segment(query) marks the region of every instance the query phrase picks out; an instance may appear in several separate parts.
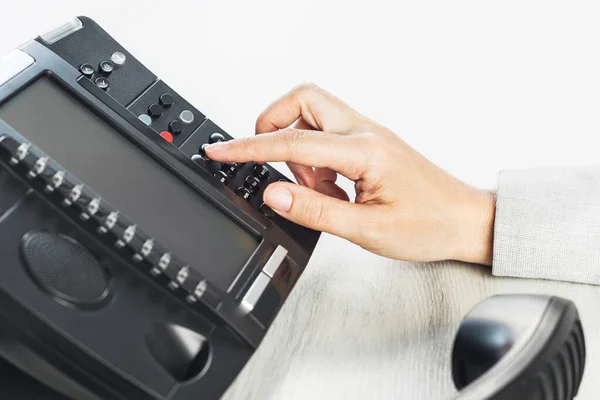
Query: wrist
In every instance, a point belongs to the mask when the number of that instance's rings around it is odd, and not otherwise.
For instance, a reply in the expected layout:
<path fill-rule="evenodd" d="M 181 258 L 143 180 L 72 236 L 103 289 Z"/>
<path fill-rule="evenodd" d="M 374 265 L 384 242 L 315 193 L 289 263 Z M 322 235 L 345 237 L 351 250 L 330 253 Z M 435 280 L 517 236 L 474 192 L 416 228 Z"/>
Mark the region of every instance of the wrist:
<path fill-rule="evenodd" d="M 468 192 L 467 199 L 462 203 L 459 214 L 461 219 L 457 221 L 458 231 L 457 236 L 458 242 L 455 249 L 456 256 L 455 259 L 466 262 L 487 265 L 491 265 L 493 256 L 493 237 L 496 203 L 496 196 L 494 192 L 476 189 L 472 188 L 468 188 Z"/>

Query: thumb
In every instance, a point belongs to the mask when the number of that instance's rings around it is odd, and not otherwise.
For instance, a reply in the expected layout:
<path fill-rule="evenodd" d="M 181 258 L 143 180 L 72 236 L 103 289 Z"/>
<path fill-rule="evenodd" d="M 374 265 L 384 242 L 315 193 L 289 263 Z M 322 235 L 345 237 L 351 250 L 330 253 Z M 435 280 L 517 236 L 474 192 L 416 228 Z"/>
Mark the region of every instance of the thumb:
<path fill-rule="evenodd" d="M 306 187 L 289 183 L 280 182 L 269 185 L 265 190 L 263 196 L 264 202 L 276 212 L 283 217 L 298 224 L 315 230 L 327 232 L 344 238 L 358 243 L 364 221 L 368 219 L 366 207 L 326 195 Z"/>

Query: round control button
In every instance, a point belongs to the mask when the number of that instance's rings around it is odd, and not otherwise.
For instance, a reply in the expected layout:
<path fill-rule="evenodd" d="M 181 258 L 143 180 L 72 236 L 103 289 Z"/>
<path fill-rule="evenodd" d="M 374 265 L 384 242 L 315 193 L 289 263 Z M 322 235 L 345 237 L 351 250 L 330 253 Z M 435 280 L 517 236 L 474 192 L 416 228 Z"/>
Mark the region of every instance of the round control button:
<path fill-rule="evenodd" d="M 164 138 L 167 142 L 172 143 L 173 141 L 173 136 L 170 132 L 166 131 L 164 131 L 160 133 L 160 136 Z"/>
<path fill-rule="evenodd" d="M 120 52 L 116 52 L 112 54 L 110 59 L 115 65 L 119 66 L 123 65 L 126 61 L 126 56 L 124 53 Z"/>
<path fill-rule="evenodd" d="M 267 205 L 263 203 L 259 208 L 259 211 L 268 218 L 272 218 L 275 216 L 275 212 Z"/>
<path fill-rule="evenodd" d="M 219 181 L 225 185 L 226 185 L 231 181 L 231 177 L 225 172 L 221 170 L 221 171 L 216 172 L 214 175 Z"/>
<path fill-rule="evenodd" d="M 142 114 L 138 116 L 138 120 L 139 119 L 145 124 L 149 126 L 150 126 L 152 122 L 152 118 L 148 115 L 146 114 Z"/>
<path fill-rule="evenodd" d="M 206 155 L 206 147 L 207 147 L 210 145 L 207 143 L 204 144 L 203 143 L 199 149 L 200 154 L 206 157 L 206 158 L 210 158 Z"/>
<path fill-rule="evenodd" d="M 115 67 L 114 68 L 114 64 L 108 61 L 102 61 L 99 66 L 99 70 L 102 74 L 106 75 L 110 75 L 113 71 Z"/>
<path fill-rule="evenodd" d="M 183 110 L 179 115 L 179 118 L 182 122 L 186 124 L 190 124 L 193 123 L 194 119 L 194 115 L 191 111 L 187 110 Z"/>
<path fill-rule="evenodd" d="M 86 63 L 87 64 L 82 64 L 79 69 L 82 74 L 87 77 L 90 78 L 94 75 L 95 71 L 94 66 Z"/>
<path fill-rule="evenodd" d="M 159 99 L 159 103 L 164 107 L 167 108 L 171 107 L 174 103 L 174 99 L 173 96 L 167 93 L 163 94 L 162 94 Z"/>
<path fill-rule="evenodd" d="M 209 139 L 209 143 L 223 142 L 227 139 L 220 133 L 214 133 L 210 135 Z"/>
<path fill-rule="evenodd" d="M 148 107 L 148 115 L 153 118 L 159 118 L 162 114 L 164 110 L 163 111 L 163 107 L 158 104 L 153 104 Z"/>
<path fill-rule="evenodd" d="M 173 120 L 169 125 L 169 130 L 172 134 L 177 135 L 183 132 L 184 128 L 184 125 L 181 121 L 177 120 Z"/>
<path fill-rule="evenodd" d="M 236 189 L 236 194 L 244 199 L 245 201 L 249 202 L 251 198 L 251 192 L 247 189 L 243 187 L 238 187 L 237 191 Z"/>
<path fill-rule="evenodd" d="M 208 164 L 208 160 L 201 155 L 199 154 L 195 154 L 191 156 L 191 160 L 195 162 L 201 166 L 201 167 L 206 168 L 207 164 Z"/>
<path fill-rule="evenodd" d="M 223 163 L 222 166 L 222 170 L 226 173 L 231 177 L 235 177 L 239 169 L 239 164 L 235 163 Z"/>
<path fill-rule="evenodd" d="M 106 91 L 109 88 L 110 84 L 109 80 L 107 78 L 103 77 L 99 77 L 94 81 L 97 87 L 101 89 Z"/>
<path fill-rule="evenodd" d="M 266 180 L 269 176 L 270 172 L 267 167 L 263 164 L 256 164 L 253 168 L 252 173 L 253 171 L 254 176 L 255 176 L 262 181 L 262 180 Z"/>
<path fill-rule="evenodd" d="M 259 186 L 260 182 L 260 180 L 254 176 L 247 176 L 244 181 L 244 185 L 250 192 L 255 193 L 257 190 Z"/>

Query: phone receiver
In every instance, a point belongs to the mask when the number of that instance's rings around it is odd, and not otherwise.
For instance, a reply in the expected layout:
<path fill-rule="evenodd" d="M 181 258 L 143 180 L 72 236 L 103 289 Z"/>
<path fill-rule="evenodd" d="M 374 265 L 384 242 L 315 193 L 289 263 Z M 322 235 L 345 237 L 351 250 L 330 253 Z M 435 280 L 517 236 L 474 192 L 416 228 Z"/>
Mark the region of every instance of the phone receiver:
<path fill-rule="evenodd" d="M 481 400 L 485 399 L 502 400 L 508 399 L 571 400 L 576 396 L 584 372 L 586 351 L 583 331 L 578 312 L 573 302 L 554 296 L 516 294 L 494 296 L 483 301 L 473 308 L 462 321 L 455 338 L 452 356 L 452 373 L 455 386 L 460 392 L 456 400 Z"/>

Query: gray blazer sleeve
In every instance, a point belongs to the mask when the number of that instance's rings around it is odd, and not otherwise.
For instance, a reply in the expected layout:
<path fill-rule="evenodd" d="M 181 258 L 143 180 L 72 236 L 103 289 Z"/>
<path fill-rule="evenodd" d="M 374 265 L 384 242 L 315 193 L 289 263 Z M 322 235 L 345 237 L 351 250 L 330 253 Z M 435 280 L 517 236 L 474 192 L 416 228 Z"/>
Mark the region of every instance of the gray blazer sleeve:
<path fill-rule="evenodd" d="M 501 276 L 550 279 L 593 284 L 600 284 L 600 166 L 581 168 L 544 168 L 516 171 L 504 171 L 499 174 L 494 236 L 492 273 Z"/>

